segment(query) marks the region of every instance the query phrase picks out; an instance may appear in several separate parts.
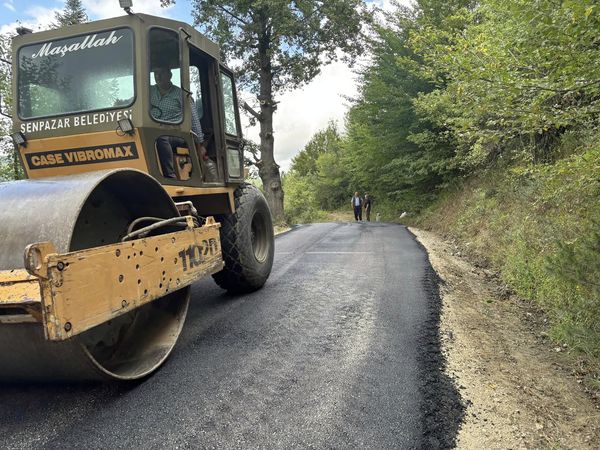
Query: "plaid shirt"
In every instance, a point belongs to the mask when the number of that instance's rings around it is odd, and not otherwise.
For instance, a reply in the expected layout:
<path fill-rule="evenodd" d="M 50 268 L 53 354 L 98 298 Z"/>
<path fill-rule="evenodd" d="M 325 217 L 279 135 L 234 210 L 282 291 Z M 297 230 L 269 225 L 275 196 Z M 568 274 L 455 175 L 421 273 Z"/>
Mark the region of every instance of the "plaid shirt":
<path fill-rule="evenodd" d="M 183 108 L 182 100 L 183 92 L 179 87 L 172 85 L 168 92 L 161 96 L 157 84 L 150 87 L 151 111 L 153 118 L 166 122 L 178 123 L 182 120 Z M 193 139 L 198 143 L 202 143 L 204 138 L 197 110 L 193 98 L 189 96 L 192 114 L 192 131 L 198 136 Z"/>

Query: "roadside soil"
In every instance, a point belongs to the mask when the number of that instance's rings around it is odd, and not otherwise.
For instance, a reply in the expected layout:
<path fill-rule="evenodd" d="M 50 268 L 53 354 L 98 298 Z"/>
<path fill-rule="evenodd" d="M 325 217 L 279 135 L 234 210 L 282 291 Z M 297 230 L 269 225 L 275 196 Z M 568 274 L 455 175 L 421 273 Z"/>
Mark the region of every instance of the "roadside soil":
<path fill-rule="evenodd" d="M 442 312 L 440 333 L 444 355 L 447 363 L 446 373 L 455 380 L 466 408 L 465 418 L 457 439 L 457 448 L 468 449 L 600 449 L 600 402 L 584 391 L 572 358 L 565 354 L 565 349 L 552 344 L 549 339 L 544 339 L 543 320 L 531 306 L 510 295 L 492 272 L 470 263 L 455 246 L 426 231 L 410 228 L 429 253 L 430 262 L 441 279 Z"/>
<path fill-rule="evenodd" d="M 278 235 L 288 231 L 292 228 L 286 225 L 274 225 L 273 227 L 274 231 L 274 235 Z"/>
<path fill-rule="evenodd" d="M 354 217 L 353 212 L 349 210 L 339 210 L 337 211 L 332 211 L 328 212 L 327 220 L 325 221 L 332 222 L 350 222 L 355 220 Z M 363 217 L 364 219 L 364 214 Z"/>

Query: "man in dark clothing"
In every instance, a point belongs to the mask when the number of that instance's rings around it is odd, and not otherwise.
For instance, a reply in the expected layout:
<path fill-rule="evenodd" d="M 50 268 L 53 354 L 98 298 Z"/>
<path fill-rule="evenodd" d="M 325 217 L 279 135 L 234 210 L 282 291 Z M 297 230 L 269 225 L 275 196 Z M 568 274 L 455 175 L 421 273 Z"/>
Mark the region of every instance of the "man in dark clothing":
<path fill-rule="evenodd" d="M 363 204 L 363 206 L 365 210 L 366 216 L 366 220 L 370 222 L 370 217 L 372 206 L 373 201 L 369 194 L 365 194 L 365 198 Z"/>
<path fill-rule="evenodd" d="M 354 196 L 352 198 L 351 203 L 353 207 L 355 220 L 358 221 L 362 221 L 362 211 L 363 199 L 360 197 L 359 192 L 355 192 Z"/>

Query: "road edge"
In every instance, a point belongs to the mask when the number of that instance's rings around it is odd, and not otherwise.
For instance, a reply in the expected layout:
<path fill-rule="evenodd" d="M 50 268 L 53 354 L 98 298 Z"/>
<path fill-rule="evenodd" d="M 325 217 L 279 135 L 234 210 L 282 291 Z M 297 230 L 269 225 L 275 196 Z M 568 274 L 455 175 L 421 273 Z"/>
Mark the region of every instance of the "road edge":
<path fill-rule="evenodd" d="M 495 275 L 473 265 L 448 243 L 433 233 L 418 229 L 409 230 L 426 249 L 431 264 L 440 277 L 442 312 L 440 326 L 442 349 L 447 361 L 446 373 L 458 383 L 467 408 L 465 419 L 458 434 L 457 448 L 570 448 L 593 449 L 593 442 L 600 442 L 600 411 L 578 385 L 563 354 L 540 340 L 531 324 L 530 306 L 504 295 Z"/>
<path fill-rule="evenodd" d="M 422 347 L 417 359 L 420 366 L 423 377 L 419 386 L 423 399 L 422 407 L 423 425 L 423 449 L 455 448 L 458 435 L 464 419 L 466 407 L 455 380 L 448 374 L 446 358 L 443 351 L 440 326 L 443 304 L 440 287 L 443 282 L 435 270 L 430 260 L 428 250 L 408 227 L 400 225 L 405 228 L 410 237 L 423 252 L 427 260 L 426 270 L 420 282 L 427 295 L 429 316 L 423 327 L 420 340 Z"/>

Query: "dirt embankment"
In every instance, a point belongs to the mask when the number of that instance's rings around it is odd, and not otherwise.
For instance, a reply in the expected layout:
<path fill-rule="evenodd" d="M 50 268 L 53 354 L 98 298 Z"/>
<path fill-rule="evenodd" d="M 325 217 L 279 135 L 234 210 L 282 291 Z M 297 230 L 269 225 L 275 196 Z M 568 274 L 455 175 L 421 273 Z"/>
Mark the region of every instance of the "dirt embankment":
<path fill-rule="evenodd" d="M 497 281 L 493 273 L 470 264 L 455 248 L 430 232 L 410 228 L 427 250 L 432 265 L 443 281 L 441 288 L 443 304 L 441 331 L 448 374 L 455 379 L 467 408 L 465 419 L 458 437 L 458 448 L 471 449 L 528 449 L 549 448 L 600 449 L 600 404 L 585 393 L 575 375 L 572 360 L 565 357 L 564 350 L 539 337 L 541 331 L 535 319 L 537 314 L 530 306 L 509 296 Z"/>

